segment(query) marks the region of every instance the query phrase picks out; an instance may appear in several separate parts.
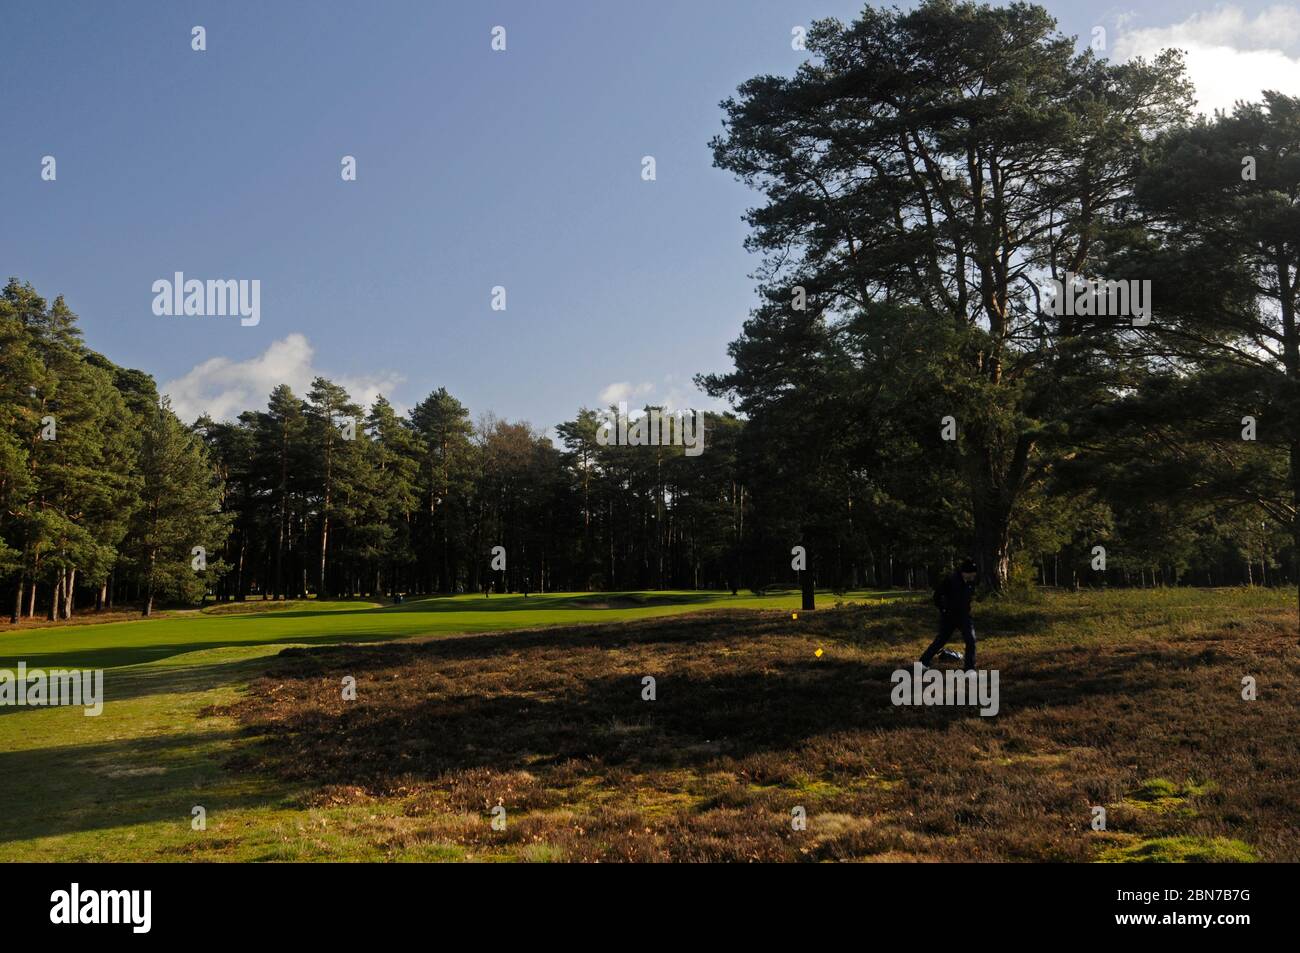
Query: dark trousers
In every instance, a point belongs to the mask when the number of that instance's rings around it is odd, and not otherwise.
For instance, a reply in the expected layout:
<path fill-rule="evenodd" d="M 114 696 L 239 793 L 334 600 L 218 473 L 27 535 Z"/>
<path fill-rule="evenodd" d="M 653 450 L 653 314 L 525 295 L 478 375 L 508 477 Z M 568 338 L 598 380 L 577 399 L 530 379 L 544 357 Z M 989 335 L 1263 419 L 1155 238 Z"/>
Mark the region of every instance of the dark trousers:
<path fill-rule="evenodd" d="M 929 665 L 935 655 L 947 643 L 952 632 L 957 629 L 961 630 L 965 642 L 964 669 L 975 670 L 976 640 L 972 619 L 969 615 L 964 617 L 954 617 L 941 613 L 937 636 L 921 657 L 921 663 Z"/>

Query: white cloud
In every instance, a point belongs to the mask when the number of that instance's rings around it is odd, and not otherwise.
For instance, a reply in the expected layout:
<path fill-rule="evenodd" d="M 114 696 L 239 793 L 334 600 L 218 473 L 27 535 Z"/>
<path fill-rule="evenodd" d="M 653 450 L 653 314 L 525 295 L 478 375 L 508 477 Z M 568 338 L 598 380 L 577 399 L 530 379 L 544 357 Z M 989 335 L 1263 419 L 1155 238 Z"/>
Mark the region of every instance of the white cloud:
<path fill-rule="evenodd" d="M 645 406 L 658 406 L 670 410 L 710 410 L 721 411 L 730 409 L 727 404 L 709 397 L 699 390 L 693 384 L 681 385 L 673 374 L 668 374 L 659 382 L 645 381 L 635 384 L 625 381 L 610 384 L 600 392 L 597 407 L 601 409 L 626 401 L 632 411 Z"/>
<path fill-rule="evenodd" d="M 324 376 L 347 389 L 353 399 L 368 408 L 380 393 L 391 399 L 391 391 L 404 380 L 401 375 L 391 372 L 359 377 L 330 374 L 313 365 L 314 349 L 304 334 L 294 333 L 270 344 L 263 353 L 244 361 L 236 361 L 223 357 L 212 358 L 197 365 L 180 378 L 164 383 L 159 390 L 170 396 L 173 409 L 183 421 L 190 422 L 205 412 L 217 419 L 232 420 L 243 410 L 264 409 L 271 390 L 279 384 L 288 384 L 298 396 L 305 396 L 314 377 Z"/>
<path fill-rule="evenodd" d="M 1171 26 L 1121 30 L 1114 45 L 1115 60 L 1124 61 L 1139 55 L 1150 60 L 1163 49 L 1172 47 L 1184 50 L 1188 75 L 1196 87 L 1197 107 L 1206 114 L 1218 109 L 1230 112 L 1236 100 L 1258 101 L 1266 88 L 1292 95 L 1300 95 L 1300 7 L 1278 5 L 1265 9 L 1252 18 L 1239 7 L 1227 5 L 1205 13 L 1199 13 Z"/>
<path fill-rule="evenodd" d="M 600 392 L 599 399 L 601 407 L 606 406 L 649 394 L 654 390 L 654 385 L 648 382 L 634 385 L 630 382 L 624 381 L 610 384 Z"/>

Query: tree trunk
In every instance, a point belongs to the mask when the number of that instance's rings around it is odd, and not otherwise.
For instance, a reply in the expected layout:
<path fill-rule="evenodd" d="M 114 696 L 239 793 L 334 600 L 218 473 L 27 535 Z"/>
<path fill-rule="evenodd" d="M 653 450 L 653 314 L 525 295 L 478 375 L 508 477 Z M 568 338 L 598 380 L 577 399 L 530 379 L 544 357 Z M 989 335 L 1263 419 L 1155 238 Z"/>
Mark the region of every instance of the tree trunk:
<path fill-rule="evenodd" d="M 320 570 L 319 582 L 316 596 L 318 600 L 326 597 L 327 589 L 326 583 L 327 557 L 327 550 L 329 530 L 329 519 L 327 515 L 322 515 L 322 521 L 320 539 Z M 328 492 L 325 501 L 325 507 L 329 506 Z"/>
<path fill-rule="evenodd" d="M 76 569 L 73 568 L 66 571 L 66 583 L 64 595 L 63 617 L 71 620 L 73 612 L 73 601 L 75 590 L 75 585 Z"/>
<path fill-rule="evenodd" d="M 149 568 L 147 577 L 146 592 L 143 614 L 144 617 L 149 617 L 152 613 L 154 593 L 154 567 L 156 554 L 150 552 L 149 561 Z"/>
<path fill-rule="evenodd" d="M 970 487 L 975 536 L 975 559 L 982 584 L 992 591 L 1003 591 L 1008 584 L 1010 571 L 1010 525 L 1013 508 L 1025 481 L 1035 444 L 1030 436 L 1022 433 L 1017 438 L 1010 457 L 1005 459 L 991 447 L 985 446 L 967 455 L 965 462 Z"/>
<path fill-rule="evenodd" d="M 25 585 L 25 578 L 20 574 L 17 581 L 15 591 L 15 597 L 10 620 L 11 624 L 17 624 L 20 622 L 22 610 L 22 602 Z"/>
<path fill-rule="evenodd" d="M 56 582 L 52 584 L 51 599 L 47 615 L 47 621 L 57 621 L 59 616 L 59 611 L 61 592 L 63 581 L 63 577 L 60 572 L 56 578 Z"/>
<path fill-rule="evenodd" d="M 974 557 L 982 584 L 992 591 L 1001 591 L 1006 588 L 1009 578 L 1010 558 L 1010 516 L 1001 506 L 976 506 L 975 513 L 975 550 Z"/>
<path fill-rule="evenodd" d="M 1283 335 L 1283 361 L 1292 401 L 1296 401 L 1300 391 L 1300 330 L 1298 326 L 1294 294 L 1300 287 L 1300 275 L 1292 276 L 1290 265 L 1282 253 L 1283 246 L 1279 246 L 1276 261 Z M 1291 531 L 1292 535 L 1293 570 L 1296 576 L 1297 594 L 1297 636 L 1300 641 L 1300 433 L 1295 420 L 1296 409 L 1294 402 L 1288 415 L 1290 421 L 1289 464 L 1293 510 Z"/>
<path fill-rule="evenodd" d="M 288 530 L 287 526 L 288 516 L 287 474 L 287 424 L 283 424 L 281 432 L 281 439 L 280 459 L 281 467 L 279 491 L 280 497 L 279 502 L 280 508 L 275 567 L 275 598 L 280 599 L 284 598 L 284 584 L 283 567 L 285 540 Z"/>

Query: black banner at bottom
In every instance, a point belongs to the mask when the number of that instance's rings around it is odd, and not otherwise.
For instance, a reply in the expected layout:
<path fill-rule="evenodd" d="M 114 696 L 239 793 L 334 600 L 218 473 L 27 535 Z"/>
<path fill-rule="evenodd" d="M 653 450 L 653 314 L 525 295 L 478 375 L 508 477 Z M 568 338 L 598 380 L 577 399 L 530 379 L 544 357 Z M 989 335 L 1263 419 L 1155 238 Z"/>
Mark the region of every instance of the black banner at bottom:
<path fill-rule="evenodd" d="M 593 937 L 615 937 L 604 930 L 682 929 L 681 938 L 770 939 L 774 931 L 842 926 L 856 936 L 949 944 L 956 937 L 994 939 L 1166 937 L 1182 944 L 1197 937 L 1219 944 L 1284 929 L 1295 865 L 868 865 L 808 867 L 754 866 L 563 866 L 559 869 L 493 865 L 210 865 L 12 864 L 0 869 L 5 938 L 74 933 L 129 943 L 182 939 L 285 939 L 409 938 L 411 931 L 474 926 L 498 942 L 505 933 L 533 939 L 579 931 Z"/>

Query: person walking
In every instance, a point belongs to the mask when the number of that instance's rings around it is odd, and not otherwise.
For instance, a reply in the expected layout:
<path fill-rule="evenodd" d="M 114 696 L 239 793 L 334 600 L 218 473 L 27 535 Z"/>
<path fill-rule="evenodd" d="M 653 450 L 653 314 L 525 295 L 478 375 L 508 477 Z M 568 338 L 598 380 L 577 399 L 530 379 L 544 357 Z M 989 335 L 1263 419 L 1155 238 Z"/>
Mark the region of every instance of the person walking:
<path fill-rule="evenodd" d="M 944 647 L 953 631 L 960 629 L 965 642 L 964 668 L 968 671 L 975 670 L 976 640 L 971 612 L 971 605 L 976 586 L 977 566 L 972 560 L 966 558 L 955 571 L 945 577 L 935 589 L 934 602 L 940 613 L 938 632 L 934 640 L 921 656 L 920 661 L 923 666 L 928 667 L 936 654 Z"/>

